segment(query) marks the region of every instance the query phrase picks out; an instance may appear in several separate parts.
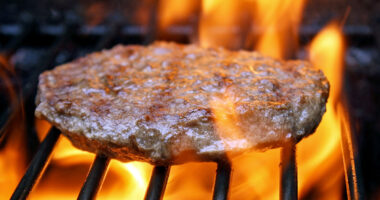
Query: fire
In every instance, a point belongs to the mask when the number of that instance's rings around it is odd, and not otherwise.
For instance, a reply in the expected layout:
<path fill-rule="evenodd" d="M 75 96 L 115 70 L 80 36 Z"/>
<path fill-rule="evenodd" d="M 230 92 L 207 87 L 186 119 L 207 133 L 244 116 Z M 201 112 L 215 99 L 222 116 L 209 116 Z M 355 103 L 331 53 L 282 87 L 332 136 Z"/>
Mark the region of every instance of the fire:
<path fill-rule="evenodd" d="M 18 183 L 22 176 L 27 166 L 28 159 L 25 155 L 27 154 L 26 144 L 27 145 L 25 140 L 21 140 L 19 139 L 25 137 L 24 131 L 24 127 L 14 122 L 10 125 L 13 127 L 11 131 L 10 129 L 7 134 L 9 135 L 5 144 L 0 151 L 0 172 L 2 175 L 0 179 L 0 183 L 2 186 L 0 189 L 0 199 L 9 199 L 12 193 L 14 188 Z M 17 116 L 20 122 L 20 116 Z"/>
<path fill-rule="evenodd" d="M 344 66 L 344 43 L 343 39 L 342 34 L 339 27 L 336 23 L 332 23 L 320 32 L 314 39 L 310 46 L 310 59 L 313 64 L 323 70 L 329 81 L 332 86 L 330 92 L 331 100 L 338 104 L 338 99 L 341 95 L 343 74 Z"/>
<path fill-rule="evenodd" d="M 318 198 L 341 199 L 343 168 L 339 144 L 342 122 L 347 127 L 348 121 L 343 115 L 345 109 L 341 103 L 342 76 L 344 67 L 344 40 L 339 26 L 332 24 L 326 27 L 313 39 L 308 49 L 310 62 L 315 66 L 324 71 L 331 85 L 330 96 L 326 112 L 320 125 L 313 135 L 303 140 L 297 146 L 299 195 L 302 199 L 313 192 Z M 246 1 L 224 0 L 202 0 L 199 27 L 199 43 L 204 46 L 222 46 L 235 49 L 250 45 L 246 37 L 253 28 L 257 31 L 254 35 L 255 48 L 264 54 L 279 58 L 288 58 L 293 55 L 297 45 L 297 38 L 298 26 L 301 20 L 305 0 L 289 1 L 276 1 L 254 0 Z M 41 180 L 30 195 L 30 199 L 73 199 L 77 197 L 95 156 L 74 147 L 65 137 L 61 137 L 54 150 L 52 160 Z M 279 195 L 279 177 L 280 149 L 274 149 L 263 152 L 250 152 L 231 159 L 233 171 L 230 187 L 230 199 L 277 199 Z M 96 199 L 143 199 L 154 166 L 139 162 L 122 163 L 118 161 L 112 160 L 103 185 Z M 164 199 L 211 199 L 216 167 L 216 163 L 189 163 L 183 165 L 173 166 L 170 173 Z M 27 161 L 19 151 L 26 151 L 24 141 L 17 139 L 23 130 L 17 130 L 21 128 L 14 124 L 13 129 L 17 134 L 12 134 L 4 148 L 0 150 L 0 173 L 8 175 L 0 179 L 2 186 L 0 190 L 2 199 L 8 199 L 25 171 Z M 222 133 L 226 137 L 240 138 L 243 134 L 235 125 L 239 120 L 235 113 L 231 94 L 226 90 L 225 96 L 210 102 L 216 117 L 216 126 L 218 130 L 229 130 Z M 193 1 L 186 1 L 164 0 L 159 7 L 160 19 L 159 26 L 165 28 L 189 16 L 195 10 Z M 50 126 L 46 121 L 36 120 L 36 126 L 40 139 L 44 138 Z M 253 20 L 253 27 L 245 19 Z M 103 6 L 96 5 L 94 10 Z"/>
<path fill-rule="evenodd" d="M 336 106 L 339 105 L 340 109 L 344 109 L 341 103 L 341 90 L 343 79 L 344 39 L 340 27 L 335 24 L 331 24 L 326 27 L 315 37 L 310 45 L 309 51 L 310 59 L 313 65 L 317 67 L 323 71 L 327 77 L 330 83 L 330 98 L 327 107 L 327 111 L 314 135 L 304 140 L 298 145 L 299 175 L 300 191 L 302 195 L 312 187 L 319 186 L 320 195 L 324 194 L 333 199 L 339 199 L 342 186 L 341 179 L 343 175 L 343 165 L 342 156 L 340 152 L 340 138 L 342 129 L 341 122 L 348 123 L 342 114 L 338 113 Z"/>
<path fill-rule="evenodd" d="M 0 179 L 0 183 L 2 186 L 0 189 L 0 199 L 7 199 L 12 194 L 14 186 L 18 183 L 29 161 L 27 146 L 27 141 L 19 138 L 26 138 L 24 123 L 23 108 L 17 92 L 13 86 L 13 83 L 11 77 L 15 74 L 13 66 L 9 63 L 6 55 L 0 54 L 0 84 L 5 91 L 0 92 L 6 92 L 6 98 L 2 100 L 6 100 L 10 103 L 9 107 L 14 110 L 11 114 L 11 118 L 6 125 L 9 129 L 5 129 L 4 127 L 0 127 L 0 132 L 4 134 L 0 141 L 0 172 L 2 175 Z"/>
<path fill-rule="evenodd" d="M 185 200 L 200 199 L 212 199 L 212 188 L 214 183 L 216 167 L 216 163 L 197 163 L 194 162 L 185 164 L 181 165 L 173 166 L 172 165 L 169 177 L 167 186 L 164 197 L 165 200 L 174 200 L 181 199 Z"/>
<path fill-rule="evenodd" d="M 174 24 L 176 24 L 189 20 L 190 16 L 196 12 L 197 8 L 197 1 L 189 0 L 184 0 L 180 1 L 174 0 L 163 0 L 159 2 L 159 28 L 162 30 Z"/>
<path fill-rule="evenodd" d="M 257 40 L 256 49 L 263 54 L 277 58 L 287 58 L 291 56 L 295 50 L 298 38 L 298 28 L 302 17 L 302 13 L 305 2 L 305 0 L 298 0 L 294 1 L 290 0 L 273 0 L 269 1 L 265 0 L 255 0 L 254 19 L 255 25 L 260 33 Z"/>
<path fill-rule="evenodd" d="M 277 58 L 293 57 L 294 52 L 297 48 L 298 42 L 298 28 L 302 17 L 302 13 L 306 0 L 301 0 L 294 1 L 288 0 L 284 1 L 278 0 L 269 1 L 265 0 L 236 1 L 232 0 L 223 1 L 217 0 L 204 0 L 202 3 L 202 10 L 199 28 L 199 43 L 203 46 L 207 47 L 212 46 L 221 46 L 232 49 L 236 49 L 244 47 L 254 47 L 263 54 Z M 251 44 L 253 40 L 255 44 Z"/>
<path fill-rule="evenodd" d="M 9 102 L 14 103 L 18 102 L 16 91 L 13 88 L 12 80 L 11 80 L 10 76 L 15 75 L 15 72 L 12 65 L 8 62 L 7 56 L 5 55 L 0 54 L 0 83 L 4 86 L 5 86 L 6 91 Z M 16 107 L 18 106 L 16 105 L 11 105 Z"/>
<path fill-rule="evenodd" d="M 202 2 L 201 11 L 202 9 L 198 30 L 199 28 L 199 42 L 202 46 L 206 47 L 215 46 L 221 46 L 226 47 L 232 49 L 236 49 L 241 48 L 244 43 L 244 39 L 243 34 L 245 28 L 250 27 L 245 24 L 244 15 L 240 15 L 242 12 L 245 13 L 247 8 L 244 1 L 226 0 L 223 1 L 219 0 L 203 0 Z"/>
<path fill-rule="evenodd" d="M 341 90 L 343 70 L 344 40 L 340 29 L 337 25 L 333 24 L 323 29 L 312 41 L 309 48 L 310 62 L 325 73 L 331 85 L 330 97 L 327 107 L 327 111 L 319 127 L 313 135 L 305 139 L 297 145 L 297 154 L 299 181 L 299 197 L 307 196 L 311 191 L 317 191 L 318 198 L 340 199 L 341 194 L 343 170 L 340 146 L 341 121 L 347 124 L 347 120 L 340 114 L 336 113 L 337 105 L 344 109 L 341 104 Z M 297 34 L 302 12 L 305 1 L 266 1 L 255 1 L 255 24 L 260 33 L 257 39 L 256 50 L 264 54 L 279 58 L 284 58 L 293 56 L 297 42 Z M 234 172 L 231 185 L 231 199 L 252 199 L 256 198 L 275 199 L 279 197 L 279 175 L 280 149 L 275 149 L 262 153 L 254 152 L 232 159 Z M 234 130 L 233 135 L 240 132 L 234 124 L 236 120 L 233 113 L 233 104 L 226 109 L 222 106 L 215 106 L 223 109 L 213 110 L 216 115 L 216 126 L 220 125 L 227 130 Z M 201 39 L 201 44 L 206 46 L 215 39 L 210 37 L 205 42 Z M 219 6 L 214 2 L 209 7 L 213 8 Z M 228 104 L 228 95 L 223 103 Z M 212 105 L 218 105 L 218 102 L 212 102 Z M 212 12 L 205 8 L 204 12 Z M 212 35 L 209 31 L 204 35 Z M 226 36 L 225 41 L 230 39 Z M 226 118 L 228 112 L 230 117 Z"/>
<path fill-rule="evenodd" d="M 79 193 L 82 186 L 86 178 L 86 176 L 95 157 L 95 155 L 78 149 L 73 146 L 67 138 L 61 137 L 53 152 L 54 154 L 50 164 L 39 183 L 30 195 L 30 199 L 75 199 Z M 149 164 L 138 162 L 123 163 L 115 160 L 111 160 L 109 169 L 105 179 L 103 186 L 99 192 L 97 199 L 112 199 L 116 198 L 131 199 L 143 199 L 153 167 Z M 50 125 L 45 121 L 41 120 L 37 120 L 36 127 L 41 138 L 46 134 L 50 127 Z"/>
<path fill-rule="evenodd" d="M 327 105 L 327 111 L 320 125 L 314 134 L 300 142 L 297 146 L 298 173 L 299 193 L 300 197 L 304 197 L 312 191 L 316 192 L 316 197 L 322 199 L 326 198 L 335 199 L 339 199 L 341 196 L 343 169 L 343 165 L 340 149 L 341 121 L 345 119 L 342 115 L 336 112 L 336 105 L 342 106 L 340 97 L 341 93 L 342 77 L 343 69 L 344 41 L 340 28 L 334 24 L 332 24 L 323 29 L 314 39 L 310 44 L 309 53 L 311 63 L 316 67 L 324 71 L 331 85 L 331 97 Z M 280 152 L 278 148 L 264 153 L 254 152 L 232 159 L 232 163 L 234 171 L 231 186 L 231 195 L 232 199 L 276 199 L 279 195 L 279 174 Z M 229 105 L 225 107 L 221 106 L 219 102 L 212 102 L 214 106 L 222 109 L 214 110 L 216 120 L 217 130 L 223 129 L 230 133 L 224 133 L 223 132 L 222 137 L 226 134 L 231 134 L 233 136 L 240 131 L 234 125 L 238 119 L 234 113 L 234 106 L 229 104 L 228 99 L 233 97 L 226 92 L 227 97 L 224 100 L 222 105 Z"/>
<path fill-rule="evenodd" d="M 227 88 L 225 94 L 223 98 L 214 98 L 210 103 L 212 111 L 215 116 L 215 120 L 216 130 L 219 136 L 223 140 L 225 149 L 232 149 L 237 146 L 243 147 L 248 146 L 247 141 L 244 137 L 244 135 L 238 126 L 239 120 L 238 116 L 235 111 L 235 106 L 233 100 L 233 95 Z M 236 143 L 238 140 L 239 144 Z"/>

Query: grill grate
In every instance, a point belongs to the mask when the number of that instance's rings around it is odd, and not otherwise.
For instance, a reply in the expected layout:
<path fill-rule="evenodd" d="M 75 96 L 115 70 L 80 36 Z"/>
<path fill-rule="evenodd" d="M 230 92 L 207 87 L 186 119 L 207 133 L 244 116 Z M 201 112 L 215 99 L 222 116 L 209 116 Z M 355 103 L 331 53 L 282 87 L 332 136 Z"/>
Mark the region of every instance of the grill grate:
<path fill-rule="evenodd" d="M 10 200 L 26 199 L 29 193 L 42 175 L 49 162 L 49 158 L 56 143 L 61 134 L 59 130 L 53 127 L 48 134 L 40 146 L 27 171 L 17 187 Z M 281 163 L 281 175 L 282 179 L 281 184 L 281 190 L 282 188 L 280 199 L 297 199 L 297 175 L 295 159 L 295 145 L 293 143 L 286 147 L 282 150 Z M 78 197 L 79 200 L 94 199 L 101 185 L 109 163 L 109 158 L 101 155 L 97 155 Z M 171 166 L 156 166 L 153 171 L 145 198 L 147 200 L 157 200 L 162 199 Z M 228 196 L 229 185 L 230 181 L 231 167 L 230 163 L 223 161 L 218 161 L 216 176 L 214 187 L 213 200 L 226 200 Z"/>
<path fill-rule="evenodd" d="M 49 162 L 49 159 L 56 143 L 61 133 L 58 129 L 53 128 L 49 133 L 41 144 L 35 156 L 31 162 L 28 169 L 23 177 L 11 198 L 12 200 L 21 199 L 26 199 L 26 198 L 33 187 L 41 176 L 44 170 L 47 166 Z"/>
<path fill-rule="evenodd" d="M 31 125 L 33 120 L 34 102 L 38 76 L 43 71 L 49 69 L 55 66 L 59 52 L 65 49 L 75 35 L 86 34 L 100 35 L 100 38 L 92 50 L 99 50 L 111 46 L 115 38 L 126 35 L 130 38 L 136 39 L 136 35 L 145 35 L 144 40 L 137 39 L 138 43 L 153 41 L 155 33 L 153 28 L 147 30 L 143 27 L 123 26 L 117 22 L 108 27 L 96 27 L 88 30 L 83 26 L 79 27 L 72 18 L 68 17 L 68 20 L 62 25 L 34 27 L 33 19 L 24 23 L 14 25 L 0 26 L 0 34 L 7 34 L 13 38 L 5 50 L 8 56 L 12 55 L 24 42 L 34 32 L 38 32 L 38 34 L 54 36 L 56 39 L 54 43 L 47 51 L 46 55 L 39 61 L 38 66 L 22 85 L 20 93 L 22 94 L 22 104 L 31 108 L 31 112 L 27 113 L 27 119 Z M 49 159 L 56 143 L 61 134 L 59 130 L 53 127 L 40 145 L 28 169 L 11 197 L 12 200 L 21 199 L 25 199 L 44 172 L 49 163 Z M 355 144 L 351 136 L 345 131 L 342 137 L 342 149 L 344 158 L 348 195 L 351 199 L 362 199 L 362 185 L 357 163 L 358 157 L 356 154 Z M 297 181 L 296 150 L 295 143 L 291 143 L 282 149 L 280 171 L 281 172 L 280 199 L 297 199 Z M 94 199 L 103 181 L 110 159 L 101 155 L 97 155 L 85 182 L 77 199 Z M 156 166 L 153 171 L 145 199 L 161 199 L 163 195 L 170 170 L 170 166 Z M 223 161 L 218 162 L 213 194 L 213 199 L 218 200 L 227 199 L 230 181 L 231 167 L 230 163 Z M 16 111 L 10 108 L 1 114 L 0 119 L 0 142 L 5 142 L 4 130 L 6 130 L 8 122 L 12 119 L 12 114 Z M 347 30 L 355 33 L 349 35 L 362 35 L 367 38 L 369 34 L 367 27 L 348 27 Z M 316 33 L 320 28 L 304 27 L 301 31 L 301 35 L 307 37 Z M 32 124 L 27 131 L 32 138 L 37 138 Z M 76 57 L 73 52 L 59 62 L 66 62 Z M 178 28 L 178 30 L 185 30 L 184 33 L 188 33 L 187 29 Z M 154 27 L 155 22 L 151 20 L 152 27 Z M 35 147 L 39 144 L 35 142 Z"/>
<path fill-rule="evenodd" d="M 95 197 L 97 192 L 101 186 L 102 183 L 106 173 L 109 162 L 109 158 L 106 157 L 101 155 L 97 155 L 91 168 L 87 178 L 82 188 L 78 197 L 79 200 L 92 199 Z"/>
<path fill-rule="evenodd" d="M 153 170 L 153 172 L 151 178 L 145 197 L 146 200 L 153 200 L 162 199 L 163 195 L 166 185 L 170 169 L 170 166 L 156 166 Z"/>
<path fill-rule="evenodd" d="M 281 163 L 280 165 L 281 171 L 280 179 L 281 177 L 280 194 L 280 199 L 283 200 L 297 199 L 298 194 L 297 191 L 298 187 L 297 176 L 296 155 L 296 149 L 295 142 L 289 142 L 291 143 L 284 145 L 286 146 L 282 148 L 281 153 Z"/>

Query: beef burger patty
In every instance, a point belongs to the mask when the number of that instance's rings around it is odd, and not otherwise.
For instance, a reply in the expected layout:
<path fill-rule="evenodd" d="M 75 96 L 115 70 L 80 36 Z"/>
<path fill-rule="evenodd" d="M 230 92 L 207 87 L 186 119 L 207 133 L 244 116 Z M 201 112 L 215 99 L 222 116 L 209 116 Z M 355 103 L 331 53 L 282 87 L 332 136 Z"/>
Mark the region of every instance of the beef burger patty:
<path fill-rule="evenodd" d="M 165 164 L 177 164 L 194 160 L 210 161 L 219 159 L 226 152 L 238 154 L 253 149 L 265 149 L 279 147 L 291 139 L 299 140 L 313 132 L 322 118 L 329 91 L 329 84 L 322 72 L 304 61 L 282 61 L 267 57 L 255 52 L 243 51 L 231 51 L 221 48 L 203 48 L 196 45 L 184 45 L 162 42 L 157 42 L 148 46 L 125 46 L 119 45 L 109 50 L 94 53 L 41 74 L 39 80 L 36 116 L 47 120 L 63 132 L 77 148 L 96 153 L 100 153 L 123 161 L 138 160 L 160 165 Z M 228 137 L 229 128 L 223 129 L 223 123 L 218 123 L 215 111 L 220 107 L 226 107 L 230 108 L 222 116 L 227 122 L 231 116 L 234 128 L 229 131 L 241 131 L 239 137 Z M 224 130 L 228 133 L 219 134 Z"/>

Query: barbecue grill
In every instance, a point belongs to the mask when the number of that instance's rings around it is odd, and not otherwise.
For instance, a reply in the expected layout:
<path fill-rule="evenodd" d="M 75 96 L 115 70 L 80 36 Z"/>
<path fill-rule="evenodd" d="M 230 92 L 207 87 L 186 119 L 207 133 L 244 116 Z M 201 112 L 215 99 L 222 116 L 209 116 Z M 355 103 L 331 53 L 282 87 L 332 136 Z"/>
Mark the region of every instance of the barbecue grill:
<path fill-rule="evenodd" d="M 125 24 L 120 16 L 112 15 L 105 24 L 91 25 L 84 23 L 76 13 L 67 11 L 54 14 L 59 19 L 54 19 L 52 23 L 42 23 L 35 15 L 26 11 L 22 12 L 16 16 L 8 17 L 6 23 L 2 21 L 0 25 L 0 38 L 1 44 L 6 44 L 1 48 L 2 56 L 8 60 L 12 57 L 29 54 L 28 63 L 16 61 L 19 65 L 16 72 L 7 72 L 11 80 L 13 89 L 17 92 L 17 100 L 0 99 L 0 103 L 7 106 L 1 106 L 0 125 L 0 141 L 2 145 L 7 142 L 7 127 L 14 118 L 14 113 L 25 110 L 25 121 L 28 133 L 26 137 L 21 139 L 26 140 L 33 158 L 25 174 L 12 195 L 11 199 L 25 199 L 36 184 L 49 164 L 49 158 L 61 133 L 54 126 L 40 144 L 34 129 L 34 102 L 38 79 L 40 73 L 62 63 L 66 62 L 90 52 L 108 48 L 117 43 L 138 44 L 147 44 L 157 39 L 157 8 L 158 1 L 153 2 L 148 20 L 147 25 Z M 356 136 L 347 130 L 343 130 L 342 139 L 342 153 L 344 162 L 347 194 L 349 199 L 364 199 L 364 187 L 360 168 L 358 148 L 356 141 Z M 294 141 L 282 148 L 280 168 L 281 175 L 280 188 L 280 199 L 297 199 L 297 181 L 296 146 Z M 78 199 L 94 199 L 106 173 L 110 159 L 102 155 L 96 155 L 83 187 L 78 195 Z M 155 166 L 150 181 L 146 194 L 144 199 L 162 199 L 171 166 Z M 216 176 L 213 193 L 213 199 L 227 199 L 231 172 L 231 164 L 225 161 L 219 161 L 217 165 Z M 377 36 L 371 27 L 363 24 L 349 24 L 343 29 L 349 41 L 360 41 L 361 45 L 372 45 Z M 179 25 L 166 30 L 169 35 L 178 35 L 187 40 L 180 42 L 187 42 L 196 30 L 191 26 Z M 319 24 L 301 26 L 300 31 L 301 41 L 305 43 L 322 28 Z M 47 50 L 43 51 L 45 46 L 49 46 Z"/>

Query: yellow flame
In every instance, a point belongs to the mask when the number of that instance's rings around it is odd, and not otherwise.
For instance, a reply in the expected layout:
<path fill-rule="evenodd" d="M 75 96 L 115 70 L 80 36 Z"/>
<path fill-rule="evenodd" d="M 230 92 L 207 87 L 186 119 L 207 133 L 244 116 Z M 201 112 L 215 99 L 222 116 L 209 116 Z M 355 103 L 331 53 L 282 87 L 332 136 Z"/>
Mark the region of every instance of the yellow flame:
<path fill-rule="evenodd" d="M 240 120 L 236 112 L 235 107 L 233 100 L 233 94 L 226 89 L 226 94 L 221 98 L 214 97 L 209 104 L 211 108 L 214 118 L 214 122 L 217 134 L 221 139 L 226 150 L 234 149 L 238 146 L 244 149 L 244 146 L 248 146 L 247 141 L 244 137 L 244 135 L 241 130 L 238 126 Z M 239 144 L 235 143 L 239 141 Z"/>
<path fill-rule="evenodd" d="M 343 70 L 343 60 L 344 44 L 342 34 L 338 26 L 330 25 L 317 35 L 310 46 L 310 61 L 325 72 L 331 83 L 331 96 L 338 96 L 334 99 L 330 99 L 327 105 L 327 111 L 315 134 L 303 140 L 297 147 L 299 191 L 300 197 L 308 194 L 311 190 L 316 191 L 320 198 L 326 198 L 339 199 L 341 194 L 343 170 L 339 147 L 340 125 L 341 116 L 334 111 L 334 104 L 339 100 L 339 96 L 342 78 L 339 73 Z M 231 184 L 230 195 L 231 199 L 277 199 L 279 194 L 279 177 L 280 149 L 274 149 L 264 152 L 250 152 L 232 159 L 233 173 Z M 188 164 L 172 167 L 164 199 L 211 199 L 216 167 L 215 163 L 188 163 Z M 124 164 L 117 161 L 112 161 L 108 175 L 99 194 L 97 199 L 111 199 L 115 198 L 136 199 L 143 199 L 152 170 L 152 165 L 136 162 Z M 33 199 L 45 199 L 54 198 L 58 193 L 63 198 L 76 198 L 94 155 L 74 149 L 68 151 L 70 143 L 63 138 L 57 147 L 57 151 L 52 162 L 53 169 L 75 170 L 77 183 L 67 181 L 76 186 L 70 188 L 69 196 L 62 192 L 52 190 L 52 186 L 60 186 L 53 182 L 65 176 L 53 176 L 49 179 L 45 177 L 32 195 Z M 216 116 L 216 127 L 225 127 L 235 133 L 241 132 L 236 124 L 239 120 L 234 112 L 233 95 L 227 92 L 224 97 L 211 102 L 214 115 Z M 52 174 L 60 174 L 57 170 L 52 170 Z M 81 159 L 73 159 L 72 155 L 79 156 Z M 226 137 L 235 137 L 233 134 Z"/>
<path fill-rule="evenodd" d="M 265 152 L 249 152 L 238 157 L 232 159 L 232 163 L 233 175 L 231 180 L 230 191 L 230 195 L 231 199 L 278 199 L 279 195 L 279 173 L 280 153 L 280 149 L 273 149 Z"/>
<path fill-rule="evenodd" d="M 150 177 L 153 167 L 147 163 L 137 162 L 124 163 L 114 160 L 112 160 L 110 164 L 110 168 L 108 173 L 114 173 L 111 176 L 108 174 L 104 182 L 103 187 L 97 197 L 97 199 L 144 199 L 145 193 Z"/>
<path fill-rule="evenodd" d="M 174 0 L 163 0 L 159 2 L 159 27 L 160 29 L 164 29 L 174 24 L 186 21 L 190 20 L 189 19 L 190 15 L 195 14 L 197 7 L 198 6 L 197 1 L 189 0 L 180 0 L 182 1 Z"/>
<path fill-rule="evenodd" d="M 54 150 L 54 154 L 48 169 L 47 169 L 36 188 L 30 193 L 30 198 L 39 200 L 50 199 L 75 199 L 77 196 L 84 182 L 89 169 L 96 155 L 75 148 L 67 138 L 61 137 Z M 103 186 L 97 195 L 97 199 L 116 199 L 120 198 L 125 199 L 143 199 L 152 170 L 152 166 L 146 163 L 136 162 L 123 163 L 116 160 L 112 160 L 106 177 Z M 37 131 L 42 139 L 46 134 L 51 125 L 42 120 L 36 120 L 36 125 Z"/>
<path fill-rule="evenodd" d="M 300 142 L 297 146 L 297 151 L 299 191 L 300 197 L 307 195 L 311 191 L 316 191 L 317 198 L 340 199 L 342 184 L 343 168 L 339 144 L 341 129 L 341 121 L 345 119 L 340 115 L 335 112 L 334 105 L 340 102 L 340 94 L 342 79 L 343 66 L 344 45 L 343 36 L 338 26 L 334 25 L 329 25 L 318 34 L 312 42 L 310 46 L 310 60 L 315 66 L 324 71 L 331 84 L 331 96 L 334 97 L 328 101 L 327 110 L 320 125 L 314 134 Z M 278 165 L 280 161 L 280 149 L 274 149 L 264 153 L 252 152 L 239 157 L 232 160 L 234 174 L 231 185 L 231 199 L 277 199 L 279 194 L 279 170 Z M 234 105 L 228 100 L 234 97 L 230 94 L 226 93 L 226 97 L 220 102 L 216 102 L 213 110 L 216 120 L 216 124 L 217 130 L 222 129 L 229 131 L 239 132 L 235 122 L 239 120 L 234 114 Z"/>
<path fill-rule="evenodd" d="M 167 186 L 165 193 L 164 200 L 175 200 L 179 199 L 183 200 L 204 199 L 212 199 L 212 189 L 214 182 L 216 167 L 216 163 L 210 163 L 192 162 L 187 164 L 172 166 L 171 168 Z"/>
<path fill-rule="evenodd" d="M 304 140 L 298 145 L 299 173 L 299 181 L 300 185 L 299 189 L 302 195 L 312 187 L 321 186 L 318 194 L 329 194 L 329 198 L 340 199 L 341 180 L 343 173 L 343 169 L 340 148 L 340 137 L 342 129 L 341 122 L 345 120 L 342 115 L 337 113 L 335 105 L 341 102 L 341 96 L 342 75 L 344 67 L 343 61 L 344 49 L 344 40 L 343 35 L 339 27 L 335 24 L 331 24 L 326 27 L 315 37 L 310 45 L 309 53 L 312 64 L 322 70 L 328 78 L 331 87 L 330 92 L 330 98 L 327 104 L 327 111 L 324 116 L 322 121 L 314 135 Z M 331 188 L 326 187 L 330 181 Z"/>
<path fill-rule="evenodd" d="M 13 192 L 21 178 L 23 173 L 24 173 L 27 165 L 27 158 L 26 156 L 27 152 L 26 145 L 27 145 L 25 140 L 20 140 L 20 138 L 26 137 L 24 128 L 19 122 L 23 120 L 17 120 L 17 123 L 12 123 L 11 125 L 12 129 L 7 132 L 8 136 L 6 144 L 2 148 L 0 152 L 0 172 L 1 176 L 0 179 L 0 183 L 2 187 L 0 187 L 0 199 L 9 199 L 9 198 Z"/>
<path fill-rule="evenodd" d="M 2 143 L 0 149 L 0 175 L 1 173 L 0 182 L 0 199 L 8 199 L 17 185 L 22 175 L 25 171 L 30 154 L 29 149 L 26 148 L 28 144 L 26 139 L 20 139 L 26 137 L 25 129 L 24 125 L 25 123 L 23 105 L 21 98 L 18 93 L 13 84 L 15 80 L 11 77 L 16 75 L 14 67 L 9 61 L 9 57 L 0 53 L 0 83 L 2 86 L 2 96 L 4 93 L 7 95 L 0 97 L 9 102 L 9 108 L 12 112 L 8 117 L 6 124 L 0 128 L 2 132 Z"/>
<path fill-rule="evenodd" d="M 314 39 L 309 48 L 310 61 L 317 67 L 324 71 L 331 84 L 331 97 L 327 105 L 327 111 L 315 134 L 303 140 L 297 147 L 299 190 L 300 198 L 312 191 L 317 191 L 319 199 L 340 199 L 341 194 L 343 169 L 339 146 L 339 140 L 341 128 L 340 121 L 344 119 L 340 113 L 335 112 L 336 107 L 341 108 L 340 99 L 342 80 L 344 45 L 342 33 L 337 25 L 333 24 L 323 29 Z M 259 35 L 256 48 L 265 54 L 280 58 L 286 57 L 297 44 L 297 33 L 305 0 L 289 1 L 250 0 L 255 25 L 263 34 Z M 50 164 L 40 182 L 31 194 L 30 199 L 75 199 L 78 195 L 95 155 L 74 148 L 66 138 L 62 137 L 54 150 L 54 155 Z M 279 176 L 280 150 L 275 149 L 264 152 L 248 152 L 232 160 L 233 171 L 230 190 L 230 199 L 277 199 L 279 195 Z M 239 16 L 244 9 L 242 1 L 228 0 L 203 0 L 201 18 L 199 26 L 199 43 L 204 46 L 222 46 L 230 48 L 240 48 L 243 41 L 239 27 L 241 20 Z M 97 199 L 143 199 L 153 167 L 148 164 L 139 162 L 123 163 L 112 160 L 106 177 Z M 212 188 L 214 183 L 216 163 L 189 163 L 172 167 L 164 199 L 212 199 Z M 0 152 L 0 174 L 7 174 L 7 178 L 1 178 L 0 199 L 8 199 L 25 170 L 25 164 L 18 151 L 25 144 L 14 138 L 18 134 L 13 134 L 6 148 Z M 241 133 L 236 124 L 239 120 L 235 112 L 231 94 L 227 93 L 224 97 L 211 102 L 217 130 L 225 137 L 239 138 Z M 189 11 L 181 8 L 190 7 L 189 1 L 164 0 L 168 5 L 161 5 L 161 27 L 167 27 L 184 16 L 188 16 Z M 44 137 L 50 125 L 43 121 L 38 120 L 36 125 L 40 139 Z"/>
<path fill-rule="evenodd" d="M 310 46 L 310 59 L 314 66 L 320 67 L 319 68 L 326 73 L 325 74 L 330 82 L 332 86 L 330 92 L 331 97 L 331 101 L 337 102 L 339 97 L 341 93 L 344 62 L 344 42 L 343 37 L 341 31 L 339 27 L 336 23 L 332 23 L 325 28 L 317 35 L 313 41 Z"/>
<path fill-rule="evenodd" d="M 242 25 L 241 12 L 243 12 L 245 8 L 241 4 L 245 1 L 225 0 L 202 0 L 202 9 L 201 17 L 199 25 L 199 42 L 201 46 L 205 47 L 216 46 L 220 46 L 232 49 L 236 49 L 241 47 L 243 42 L 242 33 Z"/>
<path fill-rule="evenodd" d="M 291 56 L 292 52 L 297 44 L 299 24 L 302 18 L 302 13 L 305 2 L 305 0 L 269 0 L 254 0 L 255 5 L 254 7 L 254 20 L 256 29 L 258 30 L 260 34 L 255 49 L 264 54 L 270 56 L 277 58 L 282 58 Z"/>

